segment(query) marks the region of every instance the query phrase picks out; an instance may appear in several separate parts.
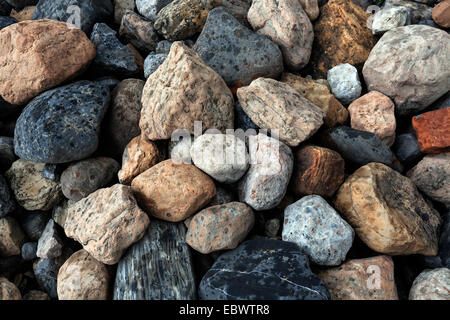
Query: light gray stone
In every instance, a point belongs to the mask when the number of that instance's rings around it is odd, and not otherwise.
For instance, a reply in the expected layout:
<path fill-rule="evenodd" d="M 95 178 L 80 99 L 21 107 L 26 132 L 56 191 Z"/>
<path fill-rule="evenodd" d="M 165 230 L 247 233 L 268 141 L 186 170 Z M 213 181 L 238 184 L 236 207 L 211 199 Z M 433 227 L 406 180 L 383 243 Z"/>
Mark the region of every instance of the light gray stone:
<path fill-rule="evenodd" d="M 159 66 L 164 62 L 168 55 L 169 54 L 163 53 L 157 53 L 151 52 L 146 58 L 144 62 L 144 74 L 145 78 L 148 78 L 152 73 L 156 71 Z"/>
<path fill-rule="evenodd" d="M 392 29 L 410 24 L 409 10 L 405 7 L 400 6 L 398 7 L 394 7 L 383 9 L 379 11 L 374 15 L 372 25 L 372 34 L 382 34 Z"/>
<path fill-rule="evenodd" d="M 343 103 L 347 105 L 361 96 L 362 87 L 359 78 L 357 69 L 353 66 L 347 63 L 345 63 L 334 67 L 328 71 L 327 78 L 329 84 L 332 92 L 335 97 Z"/>

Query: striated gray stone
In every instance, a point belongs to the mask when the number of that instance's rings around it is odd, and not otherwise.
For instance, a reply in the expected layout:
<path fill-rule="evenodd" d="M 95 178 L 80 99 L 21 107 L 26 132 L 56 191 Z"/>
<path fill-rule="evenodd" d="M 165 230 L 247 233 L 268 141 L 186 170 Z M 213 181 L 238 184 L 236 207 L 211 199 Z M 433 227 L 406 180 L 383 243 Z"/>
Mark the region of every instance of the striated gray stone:
<path fill-rule="evenodd" d="M 63 242 L 59 233 L 59 226 L 56 225 L 53 219 L 50 219 L 47 224 L 39 240 L 36 255 L 40 258 L 54 258 L 58 257 L 62 254 Z"/>
<path fill-rule="evenodd" d="M 426 270 L 421 273 L 417 277 L 414 281 L 409 294 L 409 300 L 450 300 L 450 268 L 438 268 L 431 270 Z"/>
<path fill-rule="evenodd" d="M 410 24 L 410 14 L 408 8 L 399 6 L 400 7 L 394 7 L 383 9 L 375 13 L 373 20 L 371 29 L 373 34 L 382 34 L 392 29 Z"/>
<path fill-rule="evenodd" d="M 168 53 L 159 53 L 151 52 L 146 58 L 144 62 L 144 74 L 145 78 L 147 78 L 156 71 L 157 68 L 164 62 L 168 55 Z"/>
<path fill-rule="evenodd" d="M 362 87 L 359 78 L 357 69 L 353 66 L 347 63 L 336 66 L 329 70 L 327 76 L 327 80 L 331 88 L 333 95 L 342 103 L 347 105 L 361 96 Z"/>

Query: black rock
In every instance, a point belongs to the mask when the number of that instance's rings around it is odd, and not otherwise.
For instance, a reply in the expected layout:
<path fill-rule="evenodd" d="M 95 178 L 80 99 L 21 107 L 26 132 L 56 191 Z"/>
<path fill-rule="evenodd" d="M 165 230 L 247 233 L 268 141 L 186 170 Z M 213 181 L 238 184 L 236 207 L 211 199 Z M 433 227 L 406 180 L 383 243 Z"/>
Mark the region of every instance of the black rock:
<path fill-rule="evenodd" d="M 139 68 L 136 63 L 135 58 L 132 51 L 118 40 L 116 36 L 116 32 L 107 25 L 103 23 L 95 23 L 90 40 L 96 46 L 97 54 L 92 64 L 91 68 L 96 75 L 114 75 L 121 78 L 133 77 L 139 75 Z"/>
<path fill-rule="evenodd" d="M 13 138 L 9 137 L 4 137 L 0 136 L 0 173 L 7 171 L 11 166 L 14 161 L 15 161 L 16 157 L 14 153 L 14 147 Z"/>
<path fill-rule="evenodd" d="M 171 223 L 153 219 L 145 236 L 138 242 L 133 245 L 121 259 L 118 265 L 114 288 L 114 300 L 183 300 L 196 298 L 196 290 L 190 250 L 185 241 L 186 228 L 183 223 Z"/>
<path fill-rule="evenodd" d="M 256 134 L 259 128 L 250 118 L 245 112 L 242 107 L 238 100 L 236 100 L 235 105 L 235 124 L 236 128 L 240 128 L 246 131 L 249 129 L 254 129 Z"/>
<path fill-rule="evenodd" d="M 441 232 L 439 244 L 439 256 L 442 262 L 442 266 L 447 267 L 445 268 L 450 268 L 450 210 L 447 214 L 443 215 L 443 223 L 441 228 Z"/>
<path fill-rule="evenodd" d="M 237 248 L 220 256 L 201 281 L 198 294 L 201 299 L 220 300 L 322 300 L 330 300 L 330 295 L 322 280 L 313 274 L 309 266 L 308 258 L 295 243 L 268 239 L 248 240 Z"/>
<path fill-rule="evenodd" d="M 35 211 L 33 212 L 25 212 L 20 216 L 19 220 L 23 229 L 29 238 L 33 241 L 38 241 L 42 234 L 50 217 L 46 212 Z"/>
<path fill-rule="evenodd" d="M 18 22 L 16 19 L 10 16 L 0 16 L 0 30 L 8 26 Z M 0 108 L 1 110 L 1 106 Z"/>
<path fill-rule="evenodd" d="M 7 0 L 5 1 L 17 10 L 15 11 L 21 10 L 25 7 L 28 6 L 32 6 L 37 4 L 39 0 Z"/>
<path fill-rule="evenodd" d="M 0 16 L 9 16 L 11 12 L 12 8 L 12 6 L 5 0 L 0 0 Z"/>
<path fill-rule="evenodd" d="M 79 10 L 80 18 L 80 27 L 85 33 L 89 35 L 93 27 L 96 22 L 105 22 L 112 21 L 112 19 L 114 8 L 111 0 L 40 0 L 34 12 L 32 19 L 36 20 L 45 18 L 72 23 L 76 22 L 76 16 L 77 10 Z"/>
<path fill-rule="evenodd" d="M 33 260 L 37 258 L 37 255 L 36 255 L 38 243 L 36 242 L 26 242 L 28 243 L 24 243 L 21 249 L 21 255 L 23 260 L 29 261 Z"/>
<path fill-rule="evenodd" d="M 0 175 L 0 218 L 1 218 L 11 213 L 15 210 L 16 206 L 15 200 L 13 195 L 6 181 L 2 175 Z"/>
<path fill-rule="evenodd" d="M 100 129 L 100 125 L 110 101 L 110 91 L 108 87 L 96 82 L 86 81 L 80 81 L 65 86 L 47 91 L 33 99 L 24 110 L 17 121 L 15 129 L 14 142 L 15 152 L 19 157 L 29 161 L 48 163 L 63 163 L 83 159 L 95 152 L 98 146 L 98 136 Z"/>
<path fill-rule="evenodd" d="M 423 155 L 420 151 L 417 143 L 417 139 L 414 133 L 403 133 L 405 134 L 398 135 L 395 142 L 394 147 L 394 151 L 399 161 L 405 164 L 411 164 L 419 160 Z"/>

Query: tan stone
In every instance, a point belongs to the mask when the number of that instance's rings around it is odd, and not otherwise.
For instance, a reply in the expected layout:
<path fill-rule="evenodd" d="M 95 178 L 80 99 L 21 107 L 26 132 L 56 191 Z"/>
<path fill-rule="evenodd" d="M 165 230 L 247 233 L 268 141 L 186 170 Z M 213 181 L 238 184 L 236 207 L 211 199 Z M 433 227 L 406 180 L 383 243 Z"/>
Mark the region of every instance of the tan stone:
<path fill-rule="evenodd" d="M 107 300 L 109 295 L 109 274 L 106 266 L 102 263 L 96 260 L 86 251 L 82 249 L 76 252 L 63 264 L 59 270 L 57 278 L 57 284 L 58 300 Z"/>
<path fill-rule="evenodd" d="M 246 87 L 239 88 L 237 92 L 237 96 L 242 107 L 245 112 L 257 126 L 263 129 L 279 129 L 279 138 L 290 146 L 296 146 L 311 137 L 322 125 L 325 112 L 314 104 L 302 96 L 294 89 L 288 85 L 282 82 L 267 78 L 259 78 Z"/>
<path fill-rule="evenodd" d="M 22 22 L 20 21 L 32 20 L 32 17 L 34 12 L 36 8 L 36 6 L 26 6 L 26 7 L 19 11 L 17 11 L 13 9 L 12 10 L 10 15 L 16 19 L 17 21 Z"/>
<path fill-rule="evenodd" d="M 435 23 L 444 28 L 450 28 L 450 1 L 446 0 L 441 2 L 434 7 L 432 11 L 432 19 L 433 19 Z"/>
<path fill-rule="evenodd" d="M 96 55 L 95 47 L 89 40 L 84 32 L 79 29 L 71 27 L 67 23 L 53 20 L 43 19 L 41 20 L 24 21 L 10 26 L 1 30 L 0 35 L 0 95 L 8 102 L 14 104 L 24 104 L 34 97 L 41 93 L 81 74 L 89 65 Z M 57 63 L 54 62 L 57 56 Z"/>
<path fill-rule="evenodd" d="M 300 77 L 300 76 L 289 73 L 283 73 L 281 77 L 281 81 L 286 83 L 296 90 L 301 95 L 323 110 L 326 114 L 324 120 L 325 125 L 328 127 L 333 127 L 337 125 L 342 125 L 346 124 L 349 114 L 347 110 L 334 96 L 331 92 L 326 80 L 324 80 L 325 84 L 318 80 L 309 79 Z"/>
<path fill-rule="evenodd" d="M 12 283 L 7 279 L 3 277 L 0 277 L 0 300 L 22 300 L 22 297 L 20 292 L 18 288 Z"/>
<path fill-rule="evenodd" d="M 414 281 L 410 290 L 409 296 L 409 300 L 450 300 L 450 268 L 437 268 L 430 270 L 426 270 L 419 274 Z"/>
<path fill-rule="evenodd" d="M 392 146 L 395 140 L 396 121 L 395 116 L 395 106 L 391 99 L 380 92 L 374 91 L 370 91 L 370 92 L 353 101 L 348 108 L 351 120 L 351 127 L 358 130 L 371 132 L 376 135 L 389 146 Z"/>
<path fill-rule="evenodd" d="M 148 213 L 160 219 L 172 222 L 178 222 L 184 220 L 206 205 L 216 195 L 216 189 L 212 179 L 194 166 L 187 164 L 176 164 L 170 159 L 159 163 L 139 175 L 132 182 L 131 187 L 141 206 L 146 209 Z"/>
<path fill-rule="evenodd" d="M 131 140 L 129 144 L 126 147 L 122 159 L 122 167 L 118 174 L 119 181 L 123 184 L 130 185 L 133 179 L 140 174 L 156 164 L 159 160 L 160 154 L 156 144 L 148 140 L 141 135 Z"/>
<path fill-rule="evenodd" d="M 307 14 L 310 20 L 313 21 L 317 19 L 320 13 L 318 2 L 318 0 L 299 0 L 302 7 Z"/>
<path fill-rule="evenodd" d="M 318 272 L 317 276 L 324 281 L 327 288 L 330 292 L 332 300 L 398 300 L 397 290 L 394 279 L 394 264 L 391 257 L 387 256 L 378 256 L 370 258 L 351 260 L 336 268 L 333 268 Z"/>
<path fill-rule="evenodd" d="M 401 255 L 420 254 L 433 257 L 438 251 L 438 233 L 441 220 L 438 212 L 427 204 L 411 180 L 385 165 L 372 162 L 358 169 L 345 181 L 336 194 L 335 207 L 346 219 L 354 229 L 363 242 L 372 249 L 378 252 L 391 255 Z"/>
<path fill-rule="evenodd" d="M 170 53 L 161 66 L 148 78 L 143 90 L 142 99 L 142 107 L 140 126 L 142 132 L 149 140 L 170 139 L 173 131 L 177 129 L 184 129 L 194 134 L 194 121 L 202 121 L 203 130 L 215 128 L 222 131 L 233 128 L 234 115 L 233 96 L 223 79 L 212 69 L 205 64 L 198 54 L 188 47 L 180 42 L 175 42 L 171 47 Z"/>
<path fill-rule="evenodd" d="M 25 242 L 26 238 L 18 222 L 11 216 L 6 216 L 8 217 L 0 218 L 0 256 L 6 257 L 16 255 L 20 255 L 21 251 L 21 247 Z"/>
<path fill-rule="evenodd" d="M 142 238 L 149 224 L 149 218 L 137 205 L 136 201 L 131 191 L 130 187 L 118 184 L 108 188 L 100 189 L 70 206 L 64 225 L 65 232 L 68 237 L 72 238 L 81 243 L 84 249 L 88 252 L 97 260 L 106 264 L 114 264 L 118 262 L 126 249 L 134 243 Z"/>

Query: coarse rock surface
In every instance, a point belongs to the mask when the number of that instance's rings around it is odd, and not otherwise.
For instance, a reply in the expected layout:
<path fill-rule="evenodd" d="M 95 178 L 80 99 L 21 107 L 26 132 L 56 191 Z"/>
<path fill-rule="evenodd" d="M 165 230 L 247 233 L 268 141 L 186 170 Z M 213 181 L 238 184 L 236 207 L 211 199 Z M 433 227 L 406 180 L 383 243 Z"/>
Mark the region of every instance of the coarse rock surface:
<path fill-rule="evenodd" d="M 136 6 L 136 2 L 143 2 L 140 0 L 114 0 L 114 22 L 119 25 L 120 25 L 123 17 L 128 11 L 134 11 L 134 10 Z"/>
<path fill-rule="evenodd" d="M 329 70 L 327 74 L 327 80 L 332 92 L 334 96 L 344 104 L 347 105 L 353 101 L 360 97 L 362 89 L 357 70 L 355 67 L 347 63 L 336 66 Z"/>
<path fill-rule="evenodd" d="M 414 281 L 409 294 L 409 300 L 450 300 L 450 268 L 435 268 L 437 269 L 423 271 Z"/>
<path fill-rule="evenodd" d="M 148 19 L 152 21 L 155 21 L 160 10 L 172 2 L 174 0 L 136 0 L 136 7 L 138 12 L 142 15 Z"/>
<path fill-rule="evenodd" d="M 65 219 L 66 219 L 69 207 L 75 203 L 75 201 L 71 200 L 63 200 L 57 205 L 53 208 L 52 215 L 52 219 L 59 225 L 64 228 Z"/>
<path fill-rule="evenodd" d="M 444 28 L 450 28 L 450 1 L 446 0 L 441 2 L 434 7 L 432 11 L 432 19 L 433 19 L 435 23 Z"/>
<path fill-rule="evenodd" d="M 1 218 L 13 212 L 16 208 L 16 204 L 13 195 L 10 190 L 9 186 L 4 177 L 0 174 L 0 218 Z"/>
<path fill-rule="evenodd" d="M 3 277 L 0 277 L 0 300 L 22 300 L 22 297 L 20 292 L 18 288 L 11 282 L 7 279 Z"/>
<path fill-rule="evenodd" d="M 21 247 L 25 242 L 26 237 L 21 228 L 19 224 L 15 218 L 8 216 L 0 219 L 0 257 L 7 257 L 16 255 L 20 255 L 21 251 Z"/>
<path fill-rule="evenodd" d="M 160 53 L 150 52 L 150 53 L 146 58 L 144 62 L 144 76 L 146 79 L 156 71 L 163 62 L 164 62 L 168 55 L 168 53 Z"/>
<path fill-rule="evenodd" d="M 27 6 L 21 10 L 15 11 L 17 10 L 12 9 L 11 13 L 11 17 L 13 17 L 19 21 L 19 22 L 28 20 L 32 20 L 33 15 L 36 8 L 36 6 Z"/>
<path fill-rule="evenodd" d="M 380 10 L 374 14 L 371 28 L 373 34 L 379 35 L 384 33 L 395 28 L 407 25 L 410 19 L 410 14 L 408 8 L 404 7 L 393 7 Z"/>
<path fill-rule="evenodd" d="M 416 116 L 412 118 L 412 125 L 415 131 L 420 151 L 426 153 L 440 153 L 446 151 L 450 151 L 450 105 L 449 107 L 427 112 Z"/>
<path fill-rule="evenodd" d="M 153 23 L 134 12 L 128 11 L 123 17 L 120 25 L 119 34 L 120 38 L 126 43 L 130 43 L 137 49 L 141 52 L 146 53 L 153 51 L 156 47 L 158 40 L 158 36 L 156 32 L 153 27 Z"/>
<path fill-rule="evenodd" d="M 320 13 L 319 5 L 319 1 L 317 0 L 299 0 L 300 3 L 303 9 L 307 14 L 310 20 L 313 21 L 317 19 Z"/>
<path fill-rule="evenodd" d="M 62 254 L 62 250 L 64 243 L 59 233 L 59 229 L 60 227 L 56 225 L 53 219 L 50 219 L 47 224 L 39 240 L 36 253 L 37 257 L 42 258 L 54 258 L 58 257 Z"/>

